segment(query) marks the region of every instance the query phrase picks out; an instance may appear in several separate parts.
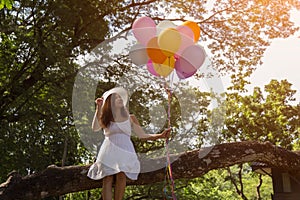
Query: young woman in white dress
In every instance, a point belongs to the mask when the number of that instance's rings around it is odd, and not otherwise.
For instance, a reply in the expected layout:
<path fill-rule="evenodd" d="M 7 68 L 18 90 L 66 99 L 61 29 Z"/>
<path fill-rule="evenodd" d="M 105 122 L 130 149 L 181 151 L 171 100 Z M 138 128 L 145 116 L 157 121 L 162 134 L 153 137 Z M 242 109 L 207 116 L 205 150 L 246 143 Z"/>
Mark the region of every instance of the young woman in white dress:
<path fill-rule="evenodd" d="M 127 102 L 128 98 L 126 90 L 120 87 L 114 88 L 104 93 L 102 97 L 96 99 L 96 110 L 92 126 L 92 130 L 97 131 L 102 128 L 104 131 L 105 138 L 98 153 L 96 161 L 90 168 L 88 172 L 88 177 L 95 180 L 103 179 L 102 194 L 103 200 L 112 200 L 113 195 L 112 188 L 113 181 L 115 176 L 114 200 L 122 200 L 126 185 L 126 177 L 133 180 L 137 180 L 138 175 L 140 171 L 140 164 L 130 137 L 131 135 L 131 129 L 140 139 L 154 140 L 169 137 L 170 129 L 165 130 L 159 134 L 146 134 L 140 126 L 135 116 L 134 115 L 130 115 L 125 106 Z"/>

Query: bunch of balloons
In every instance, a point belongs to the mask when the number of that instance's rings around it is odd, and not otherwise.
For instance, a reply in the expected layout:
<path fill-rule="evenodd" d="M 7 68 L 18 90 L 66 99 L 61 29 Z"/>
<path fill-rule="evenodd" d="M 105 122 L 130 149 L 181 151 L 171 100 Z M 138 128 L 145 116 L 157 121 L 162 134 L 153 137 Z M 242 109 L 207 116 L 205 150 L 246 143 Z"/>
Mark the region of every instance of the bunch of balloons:
<path fill-rule="evenodd" d="M 137 44 L 133 45 L 129 53 L 129 56 L 132 62 L 137 65 L 146 65 L 149 72 L 156 76 L 168 77 L 175 68 L 177 76 L 181 79 L 185 79 L 194 75 L 204 62 L 206 55 L 204 50 L 197 42 L 200 36 L 200 28 L 197 23 L 190 21 L 186 21 L 178 26 L 169 20 L 162 21 L 157 26 L 152 18 L 144 16 L 134 21 L 132 28 L 133 33 L 138 42 Z"/>

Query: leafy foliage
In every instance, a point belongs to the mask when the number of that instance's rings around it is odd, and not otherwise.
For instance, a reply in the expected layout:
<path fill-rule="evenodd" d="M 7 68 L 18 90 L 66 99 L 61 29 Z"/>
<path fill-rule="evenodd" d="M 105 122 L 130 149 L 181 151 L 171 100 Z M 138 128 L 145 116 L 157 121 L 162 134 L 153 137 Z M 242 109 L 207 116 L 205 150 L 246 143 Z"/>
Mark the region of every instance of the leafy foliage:
<path fill-rule="evenodd" d="M 227 111 L 227 118 L 226 123 L 227 129 L 224 130 L 224 136 L 226 140 L 233 141 L 254 140 L 263 141 L 268 141 L 285 148 L 291 149 L 295 141 L 298 137 L 299 123 L 299 105 L 295 105 L 291 104 L 296 100 L 293 96 L 296 91 L 291 89 L 291 84 L 286 80 L 278 81 L 273 79 L 269 84 L 265 86 L 266 98 L 261 91 L 260 88 L 256 87 L 251 95 L 242 95 L 238 92 L 228 93 L 226 103 Z"/>
<path fill-rule="evenodd" d="M 7 8 L 8 9 L 12 9 L 13 0 L 1 0 L 0 3 L 0 9 Z"/>
<path fill-rule="evenodd" d="M 261 60 L 265 49 L 273 38 L 285 38 L 299 30 L 289 20 L 289 11 L 294 7 L 299 9 L 299 1 L 271 1 L 267 0 L 239 1 L 216 1 L 210 10 L 206 1 L 181 1 L 165 0 L 114 1 L 100 0 L 76 1 L 62 0 L 55 1 L 39 0 L 0 0 L 0 156 L 0 182 L 4 181 L 8 172 L 15 169 L 21 174 L 33 173 L 42 169 L 51 164 L 64 165 L 78 164 L 91 159 L 89 152 L 85 149 L 75 128 L 71 104 L 75 77 L 82 68 L 77 61 L 78 56 L 91 52 L 100 43 L 114 35 L 127 31 L 138 16 L 149 15 L 158 22 L 166 18 L 176 21 L 182 21 L 192 16 L 201 27 L 201 42 L 207 42 L 207 51 L 211 56 L 212 66 L 223 72 L 239 73 L 240 68 L 250 73 Z M 269 93 L 266 100 L 258 87 L 250 96 L 242 96 L 237 92 L 228 95 L 227 110 L 229 116 L 226 120 L 227 128 L 219 140 L 233 141 L 250 139 L 269 140 L 284 147 L 290 148 L 295 141 L 299 130 L 299 108 L 288 104 L 294 93 L 286 81 L 279 82 L 271 82 L 264 90 Z M 204 142 L 203 138 L 214 114 L 207 109 L 210 101 L 210 94 L 187 88 L 185 92 L 197 93 L 198 101 L 192 106 L 187 108 L 188 112 L 197 118 L 181 118 L 181 108 L 179 102 L 188 100 L 174 97 L 172 115 L 174 131 L 180 133 L 178 141 L 190 148 L 197 148 Z M 127 55 L 119 55 L 113 64 L 109 63 L 108 69 L 99 82 L 98 96 L 115 85 L 116 80 L 133 67 L 128 62 Z M 165 98 L 159 95 L 162 91 L 156 91 L 146 86 L 137 91 L 132 100 L 140 103 L 130 110 L 134 113 L 144 113 L 138 116 L 141 123 L 146 124 L 150 121 L 146 110 L 148 98 L 156 98 L 158 103 L 166 104 Z M 198 189 L 197 180 L 182 192 L 191 198 L 195 194 L 191 191 L 201 191 L 205 189 Z M 163 144 L 150 144 L 136 143 L 137 149 L 142 152 Z M 185 138 L 186 132 L 197 142 L 191 145 Z M 218 186 L 207 180 L 203 186 L 214 188 Z M 242 77 L 233 87 L 240 87 L 239 83 L 246 84 Z M 193 124 L 193 128 L 183 126 L 189 123 Z M 216 132 L 221 128 L 214 123 Z M 128 84 L 133 79 L 127 79 Z M 216 194 L 212 188 L 211 193 Z"/>

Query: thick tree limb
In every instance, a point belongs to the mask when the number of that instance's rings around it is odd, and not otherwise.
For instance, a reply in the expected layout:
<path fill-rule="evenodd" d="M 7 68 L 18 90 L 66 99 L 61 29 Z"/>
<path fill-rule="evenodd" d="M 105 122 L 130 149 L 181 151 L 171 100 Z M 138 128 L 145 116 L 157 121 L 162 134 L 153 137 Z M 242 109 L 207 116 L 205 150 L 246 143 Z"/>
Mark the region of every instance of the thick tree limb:
<path fill-rule="evenodd" d="M 270 167 L 293 170 L 300 170 L 300 155 L 282 148 L 277 147 L 269 143 L 249 142 L 226 143 L 217 145 L 213 147 L 196 150 L 183 153 L 172 164 L 174 179 L 200 177 L 209 171 L 214 169 L 223 168 L 237 164 L 251 162 L 255 161 L 265 163 Z M 16 175 L 11 175 L 6 182 L 0 185 L 0 199 L 4 200 L 13 199 L 40 199 L 45 197 L 54 196 L 101 187 L 101 181 L 90 180 L 86 175 L 89 166 L 74 166 L 62 167 L 50 166 L 42 172 L 23 177 Z M 128 185 L 141 185 L 164 181 L 165 169 L 161 169 L 151 172 L 140 174 L 138 181 L 132 181 L 128 180 Z M 165 162 L 165 158 L 157 159 L 152 162 Z"/>

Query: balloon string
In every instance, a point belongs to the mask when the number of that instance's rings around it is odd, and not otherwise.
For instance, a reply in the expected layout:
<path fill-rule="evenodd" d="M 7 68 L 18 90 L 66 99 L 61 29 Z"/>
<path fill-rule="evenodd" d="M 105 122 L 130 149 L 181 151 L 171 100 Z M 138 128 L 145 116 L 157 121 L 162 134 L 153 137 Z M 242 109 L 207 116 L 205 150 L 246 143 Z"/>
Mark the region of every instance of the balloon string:
<path fill-rule="evenodd" d="M 167 171 L 167 175 L 169 178 L 171 182 L 171 186 L 172 198 L 174 200 L 176 200 L 175 191 L 175 186 L 173 177 L 172 172 L 172 168 L 170 160 L 169 145 L 169 138 L 166 138 L 166 143 L 167 165 L 166 167 Z M 168 128 L 171 128 L 171 108 L 172 92 L 171 88 L 168 87 L 166 83 L 166 88 L 165 86 L 168 96 Z"/>

